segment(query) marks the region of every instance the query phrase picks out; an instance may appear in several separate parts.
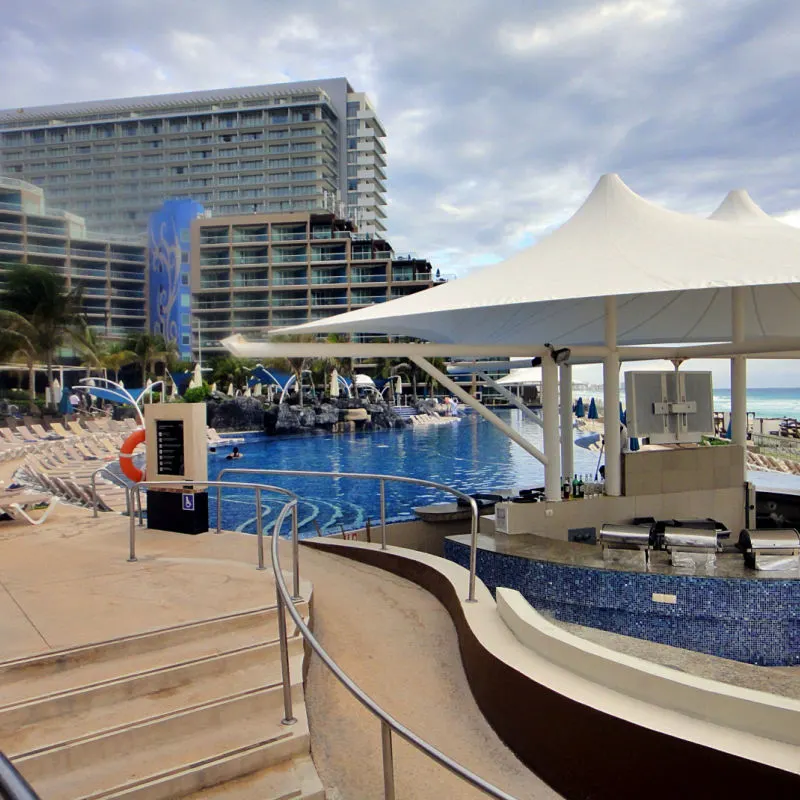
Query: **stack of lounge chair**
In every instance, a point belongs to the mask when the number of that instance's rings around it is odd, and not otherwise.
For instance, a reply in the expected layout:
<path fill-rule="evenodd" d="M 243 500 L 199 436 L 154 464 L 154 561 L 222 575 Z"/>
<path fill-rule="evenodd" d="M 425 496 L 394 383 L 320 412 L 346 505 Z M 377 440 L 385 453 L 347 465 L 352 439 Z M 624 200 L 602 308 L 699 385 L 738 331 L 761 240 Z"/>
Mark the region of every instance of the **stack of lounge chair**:
<path fill-rule="evenodd" d="M 43 424 L 32 421 L 10 421 L 9 427 L 0 427 L 0 459 L 24 459 L 14 476 L 14 481 L 39 493 L 39 498 L 59 500 L 84 507 L 94 507 L 96 501 L 99 511 L 124 510 L 126 480 L 118 474 L 109 471 L 97 472 L 106 465 L 117 460 L 121 443 L 137 426 L 133 420 L 106 420 L 85 420 L 85 427 L 75 421 L 65 422 L 53 421 Z M 8 516 L 18 516 L 24 512 L 12 505 Z M 96 472 L 96 500 L 92 487 L 92 476 Z"/>

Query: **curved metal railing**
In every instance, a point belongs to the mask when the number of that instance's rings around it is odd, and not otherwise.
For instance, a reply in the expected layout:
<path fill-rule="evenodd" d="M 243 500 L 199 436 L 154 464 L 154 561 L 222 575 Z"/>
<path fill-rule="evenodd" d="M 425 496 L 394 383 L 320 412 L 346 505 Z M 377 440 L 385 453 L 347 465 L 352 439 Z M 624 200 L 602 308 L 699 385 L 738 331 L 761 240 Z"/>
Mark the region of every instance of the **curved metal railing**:
<path fill-rule="evenodd" d="M 91 490 L 92 494 L 93 512 L 93 517 L 98 518 L 98 502 L 99 498 L 97 492 L 96 477 L 101 473 L 105 473 L 112 478 L 115 485 L 126 490 L 126 498 L 129 498 L 128 490 L 128 486 L 120 476 L 109 470 L 107 466 L 103 466 L 93 472 L 90 479 Z M 141 513 L 141 505 L 139 509 Z"/>
<path fill-rule="evenodd" d="M 263 535 L 263 523 L 261 499 L 261 491 L 267 491 L 285 495 L 297 501 L 297 496 L 292 492 L 284 488 L 264 484 L 212 481 L 177 480 L 173 481 L 142 481 L 132 485 L 128 490 L 129 534 L 129 562 L 137 562 L 136 551 L 136 516 L 134 512 L 134 498 L 138 502 L 139 516 L 139 527 L 143 526 L 140 488 L 168 488 L 205 487 L 250 489 L 255 490 L 258 566 L 259 571 L 266 569 L 265 565 Z M 293 568 L 294 597 L 299 598 L 299 538 L 297 534 L 297 520 L 295 512 L 293 519 L 294 563 Z"/>
<path fill-rule="evenodd" d="M 217 480 L 221 481 L 225 474 L 276 475 L 302 477 L 315 477 L 378 480 L 380 492 L 381 549 L 386 550 L 386 518 L 385 485 L 386 481 L 418 485 L 436 489 L 453 495 L 467 501 L 471 510 L 471 535 L 468 602 L 475 602 L 476 569 L 477 559 L 477 540 L 479 528 L 479 510 L 475 499 L 465 493 L 444 484 L 431 481 L 403 476 L 366 473 L 332 472 L 301 470 L 229 468 L 225 468 L 218 475 Z M 221 529 L 222 499 L 221 490 L 217 492 L 217 534 Z M 296 527 L 297 512 L 295 508 L 294 517 Z"/>
<path fill-rule="evenodd" d="M 498 800 L 515 800 L 515 798 L 469 770 L 418 736 L 390 715 L 357 685 L 338 665 L 322 646 L 305 623 L 289 595 L 280 566 L 279 545 L 280 531 L 289 512 L 296 513 L 297 499 L 285 503 L 274 524 L 271 547 L 272 563 L 278 601 L 278 620 L 283 620 L 284 630 L 280 635 L 285 635 L 285 622 L 284 607 L 306 641 L 315 653 L 343 686 L 369 711 L 381 721 L 381 729 L 384 787 L 385 800 L 394 800 L 395 796 L 392 738 L 393 732 L 437 763 L 477 789 Z M 291 722 L 285 718 L 284 723 Z"/>
<path fill-rule="evenodd" d="M 0 796 L 6 800 L 39 800 L 39 797 L 25 779 L 14 766 L 4 753 L 0 752 Z"/>
<path fill-rule="evenodd" d="M 385 526 L 385 480 L 421 485 L 449 492 L 469 501 L 473 516 L 473 544 L 477 541 L 478 508 L 474 498 L 443 484 L 400 476 L 280 470 L 253 470 L 232 468 L 221 471 L 218 481 L 153 481 L 134 484 L 128 491 L 128 508 L 130 515 L 129 561 L 136 561 L 136 516 L 133 511 L 137 497 L 141 510 L 140 488 L 216 487 L 220 498 L 222 488 L 253 489 L 256 493 L 256 519 L 258 546 L 258 569 L 264 569 L 263 528 L 261 491 L 269 491 L 290 497 L 279 512 L 273 527 L 271 557 L 276 592 L 284 710 L 282 725 L 293 725 L 296 721 L 293 715 L 286 612 L 290 616 L 303 638 L 339 682 L 371 713 L 381 721 L 382 758 L 385 800 L 395 800 L 394 768 L 392 734 L 396 734 L 435 762 L 485 794 L 498 800 L 517 799 L 477 775 L 422 739 L 390 715 L 357 685 L 339 666 L 327 652 L 309 629 L 295 605 L 299 597 L 299 539 L 297 521 L 298 496 L 289 490 L 265 484 L 222 481 L 223 473 L 266 474 L 381 480 L 382 549 L 387 549 Z M 294 594 L 290 596 L 280 564 L 279 545 L 280 533 L 290 513 L 292 521 L 293 577 Z M 470 596 L 467 601 L 474 602 L 474 561 L 470 577 Z M 140 510 L 139 525 L 144 524 Z"/>

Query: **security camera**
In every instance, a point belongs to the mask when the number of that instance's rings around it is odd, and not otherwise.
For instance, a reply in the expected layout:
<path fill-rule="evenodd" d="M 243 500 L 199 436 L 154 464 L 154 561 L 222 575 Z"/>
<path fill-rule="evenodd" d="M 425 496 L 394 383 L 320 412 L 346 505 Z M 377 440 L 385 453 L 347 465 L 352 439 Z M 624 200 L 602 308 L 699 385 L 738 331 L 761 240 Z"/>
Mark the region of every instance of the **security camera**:
<path fill-rule="evenodd" d="M 556 365 L 566 364 L 571 356 L 571 350 L 568 348 L 556 348 L 549 343 L 545 343 L 545 345 L 550 351 L 551 356 Z"/>

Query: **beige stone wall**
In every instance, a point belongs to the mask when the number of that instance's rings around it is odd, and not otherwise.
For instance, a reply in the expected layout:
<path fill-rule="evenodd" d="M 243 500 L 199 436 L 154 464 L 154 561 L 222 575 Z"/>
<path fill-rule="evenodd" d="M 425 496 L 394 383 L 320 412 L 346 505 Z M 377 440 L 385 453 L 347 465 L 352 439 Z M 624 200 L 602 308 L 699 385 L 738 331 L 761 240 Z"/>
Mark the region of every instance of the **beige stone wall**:
<path fill-rule="evenodd" d="M 725 523 L 735 535 L 745 526 L 744 514 L 745 494 L 743 481 L 738 487 L 647 495 L 597 498 L 554 503 L 504 504 L 508 517 L 508 532 L 514 534 L 532 533 L 560 540 L 569 540 L 569 529 L 592 527 L 599 529 L 602 524 L 629 521 L 635 517 L 651 516 L 657 518 L 700 518 L 711 517 Z M 481 520 L 481 532 L 491 534 L 494 526 L 489 518 Z"/>
<path fill-rule="evenodd" d="M 685 448 L 659 451 L 642 451 L 624 454 L 622 467 L 623 483 L 623 493 L 628 496 L 653 495 L 659 493 L 682 493 L 688 491 L 722 489 L 741 486 L 745 480 L 743 447 L 734 445 Z"/>
<path fill-rule="evenodd" d="M 429 523 L 419 520 L 406 522 L 387 524 L 387 544 L 406 548 L 435 555 L 442 556 L 444 539 L 449 536 L 470 533 L 470 520 L 442 523 Z M 381 539 L 380 521 L 376 521 L 371 528 L 371 543 L 380 543 Z M 351 538 L 363 542 L 367 542 L 366 529 L 361 529 L 347 534 L 347 539 Z M 341 533 L 327 538 L 342 538 Z M 481 530 L 484 529 L 485 521 L 481 518 Z"/>

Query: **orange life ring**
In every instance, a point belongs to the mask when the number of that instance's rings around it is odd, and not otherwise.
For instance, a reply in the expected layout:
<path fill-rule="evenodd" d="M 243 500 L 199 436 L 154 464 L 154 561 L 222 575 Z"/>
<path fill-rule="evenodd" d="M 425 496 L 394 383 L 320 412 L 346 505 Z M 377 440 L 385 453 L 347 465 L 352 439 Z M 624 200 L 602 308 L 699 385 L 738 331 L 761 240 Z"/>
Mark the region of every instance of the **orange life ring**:
<path fill-rule="evenodd" d="M 132 456 L 133 452 L 137 446 L 145 441 L 146 436 L 144 428 L 139 428 L 130 434 L 121 446 L 119 459 L 121 470 L 129 479 L 135 483 L 140 482 L 144 477 L 143 471 L 137 468 L 132 461 Z"/>

